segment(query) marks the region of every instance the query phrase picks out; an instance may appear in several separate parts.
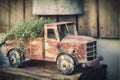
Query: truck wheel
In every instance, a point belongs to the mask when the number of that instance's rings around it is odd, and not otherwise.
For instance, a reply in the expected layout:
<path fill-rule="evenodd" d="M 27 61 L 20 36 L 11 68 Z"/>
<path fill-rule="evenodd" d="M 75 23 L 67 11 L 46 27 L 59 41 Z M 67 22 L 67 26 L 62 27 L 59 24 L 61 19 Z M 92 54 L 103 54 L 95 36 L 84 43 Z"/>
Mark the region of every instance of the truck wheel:
<path fill-rule="evenodd" d="M 61 73 L 67 75 L 71 74 L 75 71 L 76 67 L 75 61 L 72 56 L 65 54 L 58 56 L 56 63 L 57 63 L 57 67 L 60 71 Z"/>
<path fill-rule="evenodd" d="M 19 52 L 15 49 L 13 49 L 9 51 L 8 54 L 8 58 L 11 66 L 14 67 L 18 67 L 22 61 L 21 62 L 21 58 Z"/>

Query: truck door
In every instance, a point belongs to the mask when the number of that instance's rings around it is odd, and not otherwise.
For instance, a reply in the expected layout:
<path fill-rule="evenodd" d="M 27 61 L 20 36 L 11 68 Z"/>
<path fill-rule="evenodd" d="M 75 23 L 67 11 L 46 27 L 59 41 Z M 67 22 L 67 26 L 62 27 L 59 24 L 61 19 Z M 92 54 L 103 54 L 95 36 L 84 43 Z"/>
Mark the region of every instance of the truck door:
<path fill-rule="evenodd" d="M 56 36 L 58 35 L 55 34 L 56 32 L 54 28 L 47 28 L 45 32 L 45 53 L 44 57 L 45 55 L 45 60 L 50 61 L 56 61 L 56 58 L 58 54 L 57 43 L 58 45 L 58 40 Z"/>

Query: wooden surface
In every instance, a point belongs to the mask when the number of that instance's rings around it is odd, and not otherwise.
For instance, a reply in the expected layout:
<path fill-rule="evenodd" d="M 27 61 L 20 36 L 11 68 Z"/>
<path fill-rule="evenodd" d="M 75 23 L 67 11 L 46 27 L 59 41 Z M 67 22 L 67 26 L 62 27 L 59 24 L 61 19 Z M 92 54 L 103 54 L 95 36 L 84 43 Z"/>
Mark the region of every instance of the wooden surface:
<path fill-rule="evenodd" d="M 0 80 L 105 80 L 106 78 L 106 66 L 101 67 L 101 66 L 91 68 L 87 68 L 82 70 L 80 70 L 80 68 L 74 73 L 70 75 L 62 75 L 58 70 L 55 63 L 43 61 L 41 61 L 29 60 L 25 62 L 20 65 L 19 68 L 11 68 L 9 67 L 5 68 L 1 67 L 0 70 Z"/>
<path fill-rule="evenodd" d="M 11 75 L 16 78 L 16 76 L 16 74 L 18 78 L 18 76 L 22 76 L 25 80 L 26 78 L 27 77 L 32 78 L 32 80 L 34 79 L 41 80 L 66 80 L 64 79 L 71 80 L 78 80 L 78 79 L 80 75 L 80 73 L 78 73 L 71 75 L 66 76 L 68 75 L 62 75 L 58 70 L 56 67 L 56 64 L 55 63 L 40 61 L 29 60 L 31 61 L 27 61 L 22 64 L 21 64 L 20 68 L 9 68 L 11 67 L 7 68 L 0 68 L 0 73 L 8 74 L 10 75 L 6 75 L 9 77 Z M 0 75 L 1 78 L 2 80 L 2 78 Z M 3 74 L 0 74 L 1 75 Z"/>
<path fill-rule="evenodd" d="M 106 78 L 106 65 L 103 65 L 91 68 L 87 68 L 82 70 L 81 71 L 79 67 L 76 72 L 70 75 L 62 75 L 59 71 L 56 66 L 56 63 L 49 62 L 43 61 L 42 61 L 29 60 L 24 62 L 18 67 L 20 68 L 15 68 L 5 67 L 7 68 L 0 67 L 0 80 L 105 80 Z"/>
<path fill-rule="evenodd" d="M 80 74 L 73 75 L 71 76 L 67 76 L 59 74 L 57 74 L 47 73 L 47 69 L 46 72 L 40 70 L 40 72 L 36 72 L 29 70 L 30 71 L 27 70 L 15 68 L 4 68 L 0 71 L 3 72 L 5 72 L 5 74 L 8 73 L 8 74 L 17 75 L 24 77 L 24 78 L 27 77 L 34 79 L 43 80 L 53 80 L 51 79 L 58 80 L 65 80 L 63 79 L 77 80 L 79 78 Z"/>

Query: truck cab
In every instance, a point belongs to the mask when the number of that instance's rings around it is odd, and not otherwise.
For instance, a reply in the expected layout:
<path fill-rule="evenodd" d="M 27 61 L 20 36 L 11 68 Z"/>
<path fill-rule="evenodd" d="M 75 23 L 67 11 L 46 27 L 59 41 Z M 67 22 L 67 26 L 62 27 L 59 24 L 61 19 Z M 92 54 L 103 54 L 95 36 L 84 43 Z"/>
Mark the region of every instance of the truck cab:
<path fill-rule="evenodd" d="M 64 38 L 69 35 L 71 34 L 72 35 L 77 35 L 76 27 L 74 23 L 66 22 L 58 22 L 60 23 L 47 24 L 44 26 L 44 30 L 45 30 L 44 34 L 45 46 L 45 60 L 52 61 L 56 61 L 57 56 L 61 53 L 60 48 L 61 43 L 62 43 Z"/>
<path fill-rule="evenodd" d="M 54 23 L 46 24 L 44 26 L 44 37 L 42 38 L 38 38 L 32 41 L 29 41 L 24 45 L 26 53 L 25 56 L 25 58 L 33 59 L 38 60 L 42 60 L 47 61 L 56 62 L 57 67 L 60 71 L 62 73 L 68 75 L 68 74 L 72 74 L 77 69 L 77 65 L 81 64 L 81 67 L 94 66 L 98 65 L 100 61 L 101 60 L 104 58 L 100 57 L 96 58 L 96 39 L 91 37 L 79 35 L 78 34 L 75 23 L 69 22 L 56 22 L 58 23 Z M 14 66 L 14 65 L 19 64 L 25 60 L 21 60 L 21 57 L 19 57 L 19 51 L 7 47 L 7 54 L 9 58 L 10 63 Z M 17 57 L 12 58 L 10 55 L 11 53 L 18 54 Z M 18 58 L 19 60 L 16 59 Z M 17 62 L 18 60 L 18 63 Z"/>

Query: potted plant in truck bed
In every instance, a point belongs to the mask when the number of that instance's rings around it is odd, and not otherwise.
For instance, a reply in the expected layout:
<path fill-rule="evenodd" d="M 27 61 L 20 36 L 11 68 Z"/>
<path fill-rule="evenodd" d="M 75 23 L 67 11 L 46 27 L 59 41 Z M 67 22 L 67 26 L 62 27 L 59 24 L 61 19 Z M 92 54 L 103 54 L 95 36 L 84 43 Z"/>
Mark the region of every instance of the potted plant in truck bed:
<path fill-rule="evenodd" d="M 36 44 L 40 42 L 38 41 L 42 39 L 40 38 L 45 36 L 43 35 L 44 31 L 44 24 L 49 24 L 47 23 L 53 22 L 49 19 L 46 19 L 42 17 L 38 19 L 34 18 L 27 20 L 23 20 L 15 26 L 12 28 L 11 29 L 7 34 L 5 38 L 1 41 L 1 45 L 5 44 L 6 50 L 9 61 L 11 65 L 11 66 L 16 67 L 25 59 L 25 55 L 27 46 L 31 45 L 32 43 L 36 43 Z M 16 56 L 15 52 L 16 54 L 17 52 L 21 53 L 19 55 L 17 54 Z M 9 56 L 7 53 L 9 53 L 10 52 Z"/>

